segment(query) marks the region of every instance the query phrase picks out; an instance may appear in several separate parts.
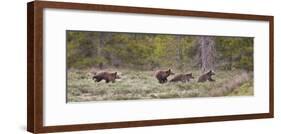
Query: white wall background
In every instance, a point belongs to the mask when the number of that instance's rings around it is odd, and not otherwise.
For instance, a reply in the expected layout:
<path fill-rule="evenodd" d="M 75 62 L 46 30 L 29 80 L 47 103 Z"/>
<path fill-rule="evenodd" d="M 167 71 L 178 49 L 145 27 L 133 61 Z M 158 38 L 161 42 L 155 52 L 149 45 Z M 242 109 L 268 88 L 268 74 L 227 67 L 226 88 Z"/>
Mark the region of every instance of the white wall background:
<path fill-rule="evenodd" d="M 177 133 L 183 134 L 190 133 L 195 133 L 199 134 L 208 133 L 224 134 L 251 133 L 275 133 L 280 132 L 281 116 L 281 105 L 278 103 L 281 102 L 281 83 L 280 85 L 281 74 L 280 70 L 281 66 L 281 52 L 277 52 L 281 50 L 281 38 L 277 38 L 281 36 L 281 14 L 280 2 L 276 0 L 235 0 L 231 1 L 225 0 L 213 0 L 209 1 L 205 0 L 69 0 L 67 1 L 80 2 L 84 2 L 102 4 L 122 5 L 148 7 L 167 8 L 193 10 L 240 13 L 274 15 L 275 17 L 275 99 L 275 119 L 266 119 L 239 121 L 234 121 L 207 123 L 161 126 L 151 127 L 131 128 L 104 130 L 93 131 L 73 132 L 72 133 L 82 134 L 87 133 L 105 134 L 109 133 L 115 134 L 119 133 L 126 134 L 137 133 L 141 134 L 146 133 L 160 133 L 164 134 Z M 7 1 L 2 1 L 0 5 L 1 14 L 0 27 L 0 108 L 0 133 L 20 134 L 24 133 L 29 134 L 25 131 L 26 127 L 26 4 L 28 0 L 11 0 Z M 60 2 L 65 0 L 56 0 Z"/>

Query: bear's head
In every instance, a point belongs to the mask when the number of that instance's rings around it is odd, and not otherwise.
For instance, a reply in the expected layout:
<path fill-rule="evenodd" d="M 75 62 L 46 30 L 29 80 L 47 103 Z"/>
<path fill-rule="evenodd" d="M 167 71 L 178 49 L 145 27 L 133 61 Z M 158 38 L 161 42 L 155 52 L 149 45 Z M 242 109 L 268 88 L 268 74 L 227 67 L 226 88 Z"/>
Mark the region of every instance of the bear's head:
<path fill-rule="evenodd" d="M 211 70 L 206 74 L 210 76 L 215 75 L 215 72 Z"/>
<path fill-rule="evenodd" d="M 174 75 L 175 73 L 172 72 L 171 69 L 168 69 L 166 72 L 166 74 L 170 75 Z"/>
<path fill-rule="evenodd" d="M 111 74 L 113 75 L 115 79 L 121 79 L 121 78 L 117 73 L 116 71 L 115 73 Z"/>
<path fill-rule="evenodd" d="M 194 79 L 193 74 L 192 73 L 188 73 L 187 72 L 186 77 L 193 79 Z"/>

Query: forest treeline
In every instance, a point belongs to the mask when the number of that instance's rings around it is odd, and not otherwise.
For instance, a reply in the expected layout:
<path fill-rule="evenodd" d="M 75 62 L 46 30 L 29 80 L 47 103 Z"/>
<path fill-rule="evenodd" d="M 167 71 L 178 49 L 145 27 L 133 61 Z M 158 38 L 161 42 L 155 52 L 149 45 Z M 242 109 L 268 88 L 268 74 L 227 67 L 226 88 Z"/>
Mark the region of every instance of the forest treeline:
<path fill-rule="evenodd" d="M 182 70 L 194 68 L 198 68 L 204 71 L 211 69 L 221 69 L 225 70 L 240 69 L 249 71 L 253 70 L 253 38 L 249 37 L 234 37 L 212 36 L 175 35 L 167 34 L 155 34 L 133 33 L 101 32 L 67 31 L 67 68 L 73 68 L 80 69 L 96 67 L 101 69 L 113 67 L 116 68 L 127 68 L 145 70 L 152 70 L 160 68 L 172 68 Z"/>

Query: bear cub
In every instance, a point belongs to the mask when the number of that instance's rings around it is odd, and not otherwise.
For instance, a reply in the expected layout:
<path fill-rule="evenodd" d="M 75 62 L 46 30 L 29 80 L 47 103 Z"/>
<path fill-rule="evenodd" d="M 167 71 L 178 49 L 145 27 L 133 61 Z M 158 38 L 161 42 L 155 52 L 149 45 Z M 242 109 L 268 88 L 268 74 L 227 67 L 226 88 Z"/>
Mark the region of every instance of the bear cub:
<path fill-rule="evenodd" d="M 156 77 L 160 84 L 161 83 L 162 85 L 162 83 L 166 83 L 168 80 L 167 79 L 170 75 L 174 75 L 174 73 L 170 70 L 172 69 L 167 69 L 169 70 L 163 71 L 164 70 L 159 71 L 156 73 Z"/>
<path fill-rule="evenodd" d="M 185 74 L 180 74 L 175 76 L 174 78 L 169 81 L 172 82 L 180 82 L 178 81 L 184 82 L 188 82 L 191 80 L 189 79 L 194 79 L 193 75 L 191 74 L 193 73 L 189 73 Z"/>
<path fill-rule="evenodd" d="M 198 82 L 202 82 L 211 81 L 212 82 L 216 80 L 212 79 L 212 75 L 216 75 L 215 74 L 211 69 L 210 71 L 204 74 L 199 77 Z"/>
<path fill-rule="evenodd" d="M 92 77 L 94 78 L 91 78 L 97 82 L 101 82 L 99 81 L 105 80 L 107 84 L 108 83 L 110 82 L 114 83 L 115 81 L 115 79 L 120 79 L 120 76 L 116 74 L 118 73 L 116 72 L 112 73 L 106 72 L 103 72 L 99 73 L 96 75 Z"/>

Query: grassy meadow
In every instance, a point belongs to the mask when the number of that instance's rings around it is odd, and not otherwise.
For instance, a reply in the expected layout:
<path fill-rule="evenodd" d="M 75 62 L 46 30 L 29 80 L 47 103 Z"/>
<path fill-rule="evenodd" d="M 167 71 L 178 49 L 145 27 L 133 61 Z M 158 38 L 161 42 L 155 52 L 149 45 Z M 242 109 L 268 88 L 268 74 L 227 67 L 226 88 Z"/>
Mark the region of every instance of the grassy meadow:
<path fill-rule="evenodd" d="M 101 101 L 110 100 L 127 100 L 150 99 L 182 98 L 199 97 L 233 96 L 249 96 L 253 95 L 253 73 L 240 70 L 224 71 L 217 70 L 213 78 L 217 81 L 213 82 L 209 82 L 199 83 L 196 81 L 201 74 L 198 70 L 192 70 L 185 72 L 192 72 L 195 79 L 191 79 L 191 81 L 186 83 L 179 82 L 177 83 L 172 83 L 168 82 L 164 84 L 160 84 L 155 77 L 155 71 L 140 71 L 125 69 L 112 69 L 102 70 L 105 71 L 113 72 L 117 71 L 121 78 L 122 79 L 116 79 L 116 83 L 105 83 L 104 80 L 100 82 L 96 82 L 92 79 L 93 75 L 90 69 L 68 69 L 67 74 L 67 101 L 70 102 Z M 184 73 L 184 72 L 173 70 L 174 74 Z M 168 80 L 172 79 L 175 76 L 169 76 Z M 97 72 L 101 72 L 101 70 L 96 70 Z"/>

